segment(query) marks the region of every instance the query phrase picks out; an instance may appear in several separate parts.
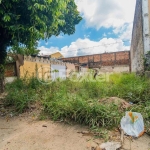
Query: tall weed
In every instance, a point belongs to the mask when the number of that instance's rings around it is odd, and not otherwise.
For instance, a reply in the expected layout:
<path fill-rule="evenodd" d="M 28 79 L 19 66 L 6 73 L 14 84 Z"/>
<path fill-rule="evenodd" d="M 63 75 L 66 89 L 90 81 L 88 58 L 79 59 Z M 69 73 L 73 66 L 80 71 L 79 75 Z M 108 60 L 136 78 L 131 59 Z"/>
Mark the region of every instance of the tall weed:
<path fill-rule="evenodd" d="M 117 97 L 122 98 L 133 103 L 134 104 L 132 110 L 133 111 L 141 112 L 143 116 L 146 121 L 150 119 L 149 106 L 150 108 L 150 81 L 143 77 L 139 77 L 134 74 L 114 74 L 110 76 L 109 82 L 103 81 L 104 82 L 98 81 L 95 82 L 87 80 L 82 80 L 82 82 L 74 82 L 69 79 L 63 81 L 59 80 L 55 81 L 50 84 L 43 84 L 35 78 L 27 79 L 19 79 L 10 84 L 7 84 L 7 90 L 8 94 L 6 98 L 6 104 L 15 106 L 17 112 L 23 112 L 27 108 L 29 104 L 36 101 L 40 101 L 44 107 L 44 111 L 54 120 L 62 120 L 66 121 L 70 120 L 93 127 L 98 127 L 102 126 L 108 128 L 119 125 L 121 117 L 125 114 L 123 111 L 118 110 L 118 106 L 114 104 L 106 105 L 99 103 L 99 99 L 107 97 Z"/>

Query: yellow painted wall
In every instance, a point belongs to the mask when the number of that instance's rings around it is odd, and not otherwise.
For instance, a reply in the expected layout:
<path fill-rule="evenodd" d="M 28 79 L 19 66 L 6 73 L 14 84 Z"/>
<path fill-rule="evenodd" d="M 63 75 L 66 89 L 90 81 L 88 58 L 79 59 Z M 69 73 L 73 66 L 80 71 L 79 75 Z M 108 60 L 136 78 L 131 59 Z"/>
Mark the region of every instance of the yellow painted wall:
<path fill-rule="evenodd" d="M 44 80 L 50 79 L 50 64 L 46 64 L 37 62 L 24 61 L 24 65 L 22 66 L 20 66 L 20 77 L 38 77 L 40 79 L 46 79 Z"/>
<path fill-rule="evenodd" d="M 38 77 L 40 79 L 46 80 L 50 80 L 51 78 L 51 64 L 56 65 L 61 65 L 66 66 L 67 70 L 66 71 L 67 78 L 68 77 L 70 72 L 73 71 L 75 71 L 75 65 L 70 63 L 57 62 L 49 60 L 50 59 L 45 59 L 41 58 L 28 56 L 24 56 L 24 62 L 23 66 L 20 66 L 20 76 L 21 78 L 26 77 L 28 78 L 33 77 Z"/>
<path fill-rule="evenodd" d="M 55 53 L 50 55 L 51 58 L 64 58 L 64 57 L 61 53 L 57 52 Z"/>

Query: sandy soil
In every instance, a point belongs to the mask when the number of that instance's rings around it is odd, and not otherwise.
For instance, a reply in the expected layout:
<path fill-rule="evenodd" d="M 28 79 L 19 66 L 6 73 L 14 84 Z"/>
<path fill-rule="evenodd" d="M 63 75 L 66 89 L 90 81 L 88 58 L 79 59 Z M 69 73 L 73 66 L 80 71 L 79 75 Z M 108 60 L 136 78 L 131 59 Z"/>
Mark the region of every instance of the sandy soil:
<path fill-rule="evenodd" d="M 8 122 L 7 119 L 1 118 L 0 119 L 0 150 L 91 150 L 92 145 L 94 148 L 96 145 L 96 143 L 94 143 L 93 138 L 89 136 L 82 136 L 82 134 L 77 132 L 80 132 L 87 129 L 77 125 L 71 126 L 66 124 L 60 123 L 55 123 L 52 121 L 35 121 L 28 118 L 25 119 L 20 117 L 14 117 L 16 118 L 11 118 Z"/>
<path fill-rule="evenodd" d="M 48 121 L 37 121 L 29 117 L 12 117 L 12 118 L 8 120 L 7 118 L 1 117 L 0 120 L 0 150 L 90 150 L 93 148 L 91 147 L 96 147 L 97 143 L 101 144 L 102 140 L 96 140 L 91 136 L 84 136 L 80 133 L 77 132 L 88 130 L 84 127 L 83 127 L 76 125 L 73 126 L 62 123 L 55 123 L 52 121 L 46 120 Z M 130 140 L 129 138 L 125 138 L 125 141 L 123 149 L 126 150 L 130 150 L 130 146 L 131 146 L 131 150 L 150 150 L 150 137 L 146 135 L 143 136 L 135 140 Z"/>
<path fill-rule="evenodd" d="M 140 138 L 131 140 L 132 139 L 126 138 L 125 137 L 124 147 L 123 145 L 123 150 L 150 150 L 150 136 L 149 136 L 145 134 L 146 135 L 144 135 L 141 137 Z"/>

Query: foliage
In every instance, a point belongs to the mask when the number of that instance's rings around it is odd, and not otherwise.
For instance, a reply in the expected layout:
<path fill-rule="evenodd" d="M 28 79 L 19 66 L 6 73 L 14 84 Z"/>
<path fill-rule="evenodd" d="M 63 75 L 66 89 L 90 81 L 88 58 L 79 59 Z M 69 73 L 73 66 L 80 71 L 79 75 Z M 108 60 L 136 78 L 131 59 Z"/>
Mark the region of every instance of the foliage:
<path fill-rule="evenodd" d="M 15 45 L 9 48 L 8 51 L 10 53 L 14 54 L 29 55 L 38 55 L 40 51 L 40 50 L 37 49 L 37 44 L 29 48 L 26 48 L 28 47 L 21 45 L 23 46 L 17 46 Z"/>
<path fill-rule="evenodd" d="M 4 64 L 4 62 L 6 55 L 6 49 L 11 46 L 19 47 L 23 47 L 26 49 L 33 49 L 38 40 L 50 38 L 53 35 L 59 35 L 60 33 L 69 34 L 69 35 L 74 33 L 75 31 L 75 25 L 79 23 L 82 18 L 79 16 L 79 12 L 77 11 L 77 7 L 75 4 L 74 0 L 63 0 L 59 1 L 53 0 L 29 0 L 25 1 L 17 0 L 0 0 L 0 48 L 1 46 L 0 55 L 0 64 Z"/>
<path fill-rule="evenodd" d="M 13 38 L 13 42 L 21 43 L 27 45 L 34 43 L 38 40 L 42 38 L 44 39 L 47 38 L 51 37 L 53 35 L 58 35 L 62 32 L 66 34 L 71 34 L 75 32 L 75 30 L 74 26 L 80 22 L 81 18 L 77 9 L 77 8 L 73 0 L 64 0 L 58 1 L 46 0 L 42 1 L 38 0 L 37 1 L 33 0 L 28 1 L 12 0 L 2 0 L 0 3 L 0 12 L 1 16 L 0 18 L 1 22 L 0 26 L 4 31 L 0 31 L 3 32 L 5 31 L 7 35 L 11 41 Z M 69 30 L 66 28 L 69 27 Z"/>
<path fill-rule="evenodd" d="M 137 76 L 134 74 L 118 74 L 110 76 L 110 81 L 112 84 L 110 88 L 111 88 L 110 92 L 111 96 L 113 94 L 117 96 L 122 98 L 127 99 L 132 102 L 136 103 L 140 102 L 144 102 L 148 100 L 149 100 L 149 96 L 150 92 L 149 91 L 150 85 L 150 81 L 148 80 L 144 77 Z"/>
<path fill-rule="evenodd" d="M 18 79 L 17 81 L 12 84 L 9 85 L 9 91 L 10 89 L 8 96 L 7 95 L 7 100 L 5 104 L 5 105 L 9 106 L 7 105 L 14 105 L 17 112 L 21 113 L 23 110 L 27 109 L 32 102 L 36 101 L 37 96 L 36 91 L 34 88 L 35 88 L 35 85 L 36 79 L 31 79 L 28 83 L 24 80 Z M 29 85 L 30 89 L 26 89 Z"/>
<path fill-rule="evenodd" d="M 9 56 L 7 56 L 5 62 L 6 64 L 11 63 L 16 61 L 13 57 Z"/>
<path fill-rule="evenodd" d="M 77 11 L 77 7 L 75 4 L 74 0 L 23 0 L 25 1 L 19 0 L 0 0 L 0 65 L 4 65 L 5 63 L 5 59 L 7 54 L 6 51 L 10 48 L 11 48 L 11 52 L 16 52 L 16 51 L 21 54 L 36 54 L 39 52 L 38 51 L 35 46 L 36 46 L 38 40 L 43 39 L 47 39 L 51 37 L 53 35 L 57 36 L 61 33 L 68 34 L 73 34 L 75 31 L 75 25 L 79 23 L 82 18 L 79 16 L 79 12 Z M 0 77 L 0 83 L 3 83 L 4 74 L 3 69 L 2 71 L 0 67 L 0 76 L 3 76 L 1 79 Z M 5 87 L 4 86 L 0 84 L 0 89 Z"/>
<path fill-rule="evenodd" d="M 6 104 L 15 106 L 17 111 L 22 112 L 27 108 L 29 104 L 39 100 L 44 108 L 44 115 L 42 115 L 41 119 L 46 118 L 45 115 L 46 113 L 53 120 L 74 121 L 83 124 L 87 125 L 96 131 L 96 128 L 101 127 L 109 128 L 118 126 L 120 124 L 120 120 L 124 114 L 125 111 L 119 110 L 117 104 L 111 104 L 109 105 L 100 103 L 99 100 L 105 97 L 119 97 L 124 99 L 133 103 L 133 107 L 127 110 L 139 112 L 143 115 L 147 128 L 149 127 L 150 113 L 149 111 L 150 107 L 150 81 L 142 77 L 136 76 L 133 74 L 112 74 L 110 78 L 109 82 L 89 82 L 85 81 L 79 82 L 74 82 L 68 79 L 63 81 L 59 80 L 52 82 L 49 85 L 40 83 L 37 79 L 33 78 L 29 79 L 20 79 L 15 81 L 11 84 L 7 84 L 7 90 L 8 94 L 6 98 Z"/>

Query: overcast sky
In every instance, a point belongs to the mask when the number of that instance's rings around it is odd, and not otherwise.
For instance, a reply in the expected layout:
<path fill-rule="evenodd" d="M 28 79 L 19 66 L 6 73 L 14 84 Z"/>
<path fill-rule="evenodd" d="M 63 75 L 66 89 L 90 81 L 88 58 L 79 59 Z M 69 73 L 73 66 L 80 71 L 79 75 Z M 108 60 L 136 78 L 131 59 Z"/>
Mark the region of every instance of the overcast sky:
<path fill-rule="evenodd" d="M 136 0 L 75 0 L 76 3 L 83 19 L 78 25 L 76 25 L 76 33 L 70 36 L 66 35 L 60 35 L 57 37 L 52 37 L 46 41 L 39 41 L 39 49 L 41 50 L 40 54 L 50 54 L 59 51 L 66 57 L 78 56 L 85 55 L 95 54 L 99 53 L 119 51 L 130 50 L 130 44 L 134 14 Z"/>

